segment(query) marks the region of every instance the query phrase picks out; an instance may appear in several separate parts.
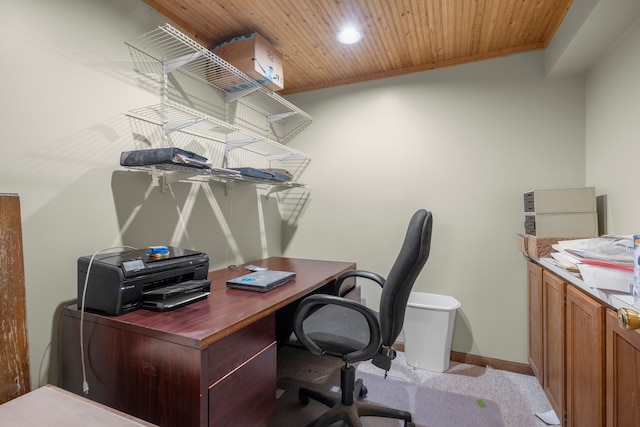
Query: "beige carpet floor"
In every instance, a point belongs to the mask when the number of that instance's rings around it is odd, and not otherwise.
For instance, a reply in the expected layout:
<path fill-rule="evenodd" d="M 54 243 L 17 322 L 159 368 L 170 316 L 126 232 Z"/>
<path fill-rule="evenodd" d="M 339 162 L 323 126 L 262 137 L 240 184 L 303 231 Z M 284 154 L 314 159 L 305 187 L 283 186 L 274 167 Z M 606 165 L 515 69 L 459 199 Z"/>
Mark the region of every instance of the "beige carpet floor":
<path fill-rule="evenodd" d="M 491 400 L 499 405 L 503 418 L 505 427 L 542 427 L 547 426 L 534 414 L 551 410 L 550 405 L 536 378 L 531 376 L 514 373 L 491 368 L 453 362 L 445 373 L 438 373 L 412 367 L 406 363 L 403 352 L 399 352 L 389 372 L 389 378 L 451 392 L 473 396 L 479 399 Z M 304 381 L 324 383 L 343 363 L 337 358 L 314 356 L 304 350 L 291 347 L 284 347 L 279 350 L 278 359 L 278 378 L 293 378 Z M 357 367 L 357 372 L 382 376 L 382 371 L 368 362 L 360 362 Z"/>

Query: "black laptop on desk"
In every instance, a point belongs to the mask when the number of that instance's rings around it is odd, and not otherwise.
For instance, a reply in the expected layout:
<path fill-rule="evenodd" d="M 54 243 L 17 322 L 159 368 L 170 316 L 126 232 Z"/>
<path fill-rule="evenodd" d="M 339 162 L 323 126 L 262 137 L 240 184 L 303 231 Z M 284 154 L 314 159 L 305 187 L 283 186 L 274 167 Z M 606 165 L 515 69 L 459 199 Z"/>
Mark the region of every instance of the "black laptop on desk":
<path fill-rule="evenodd" d="M 294 279 L 296 275 L 294 272 L 279 271 L 273 270 L 265 270 L 261 271 L 256 271 L 227 281 L 226 283 L 228 288 L 247 290 L 259 292 L 266 292 L 276 288 Z"/>

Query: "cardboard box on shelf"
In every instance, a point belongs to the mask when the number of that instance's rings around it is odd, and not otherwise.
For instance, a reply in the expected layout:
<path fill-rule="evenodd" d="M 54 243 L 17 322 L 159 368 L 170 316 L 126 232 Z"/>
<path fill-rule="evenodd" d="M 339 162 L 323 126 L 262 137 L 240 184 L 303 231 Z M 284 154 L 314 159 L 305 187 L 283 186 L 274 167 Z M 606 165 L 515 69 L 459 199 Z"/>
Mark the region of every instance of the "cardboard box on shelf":
<path fill-rule="evenodd" d="M 517 240 L 518 250 L 523 253 L 527 255 L 527 246 L 526 235 L 518 233 L 517 236 Z"/>
<path fill-rule="evenodd" d="M 567 240 L 572 239 L 564 237 L 544 238 L 540 238 L 530 235 L 518 233 L 517 238 L 518 249 L 526 255 L 536 259 L 548 257 L 554 250 L 551 246 L 562 240 Z"/>
<path fill-rule="evenodd" d="M 281 54 L 259 33 L 255 32 L 246 36 L 238 37 L 217 46 L 211 50 L 214 54 L 241 71 L 251 78 L 257 81 L 273 91 L 278 91 L 284 89 L 283 59 Z M 223 73 L 217 73 L 214 67 L 209 73 L 209 79 L 213 84 L 226 90 L 243 89 L 246 85 L 244 81 L 238 78 L 230 79 L 224 79 L 220 77 Z"/>

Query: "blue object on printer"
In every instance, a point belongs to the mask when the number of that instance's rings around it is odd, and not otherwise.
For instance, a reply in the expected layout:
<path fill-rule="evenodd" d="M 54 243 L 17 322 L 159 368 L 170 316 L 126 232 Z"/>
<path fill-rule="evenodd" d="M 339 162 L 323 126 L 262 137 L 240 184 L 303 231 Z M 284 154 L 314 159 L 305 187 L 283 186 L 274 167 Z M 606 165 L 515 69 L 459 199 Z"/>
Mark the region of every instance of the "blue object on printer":
<path fill-rule="evenodd" d="M 144 251 L 148 254 L 168 254 L 169 252 L 168 247 L 166 246 L 150 246 Z"/>
<path fill-rule="evenodd" d="M 89 269 L 92 256 L 78 257 L 78 306 L 83 307 L 83 294 L 87 272 L 89 276 L 84 301 L 84 309 L 111 315 L 119 315 L 145 307 L 152 310 L 163 311 L 174 309 L 207 297 L 210 291 L 210 282 L 207 278 L 209 266 L 209 258 L 207 254 L 191 250 L 168 246 L 166 254 L 155 254 L 147 253 L 147 249 L 142 249 L 96 255 Z"/>

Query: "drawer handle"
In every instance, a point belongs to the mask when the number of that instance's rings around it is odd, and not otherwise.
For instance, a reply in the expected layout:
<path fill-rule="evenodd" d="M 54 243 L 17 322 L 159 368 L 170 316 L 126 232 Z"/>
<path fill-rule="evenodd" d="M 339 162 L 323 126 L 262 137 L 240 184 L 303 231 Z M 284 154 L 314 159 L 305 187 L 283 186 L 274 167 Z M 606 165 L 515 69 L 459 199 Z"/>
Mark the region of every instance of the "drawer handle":
<path fill-rule="evenodd" d="M 624 308 L 620 308 L 617 312 L 618 323 L 621 328 L 625 330 L 632 330 L 640 328 L 640 313 L 635 311 Z"/>

